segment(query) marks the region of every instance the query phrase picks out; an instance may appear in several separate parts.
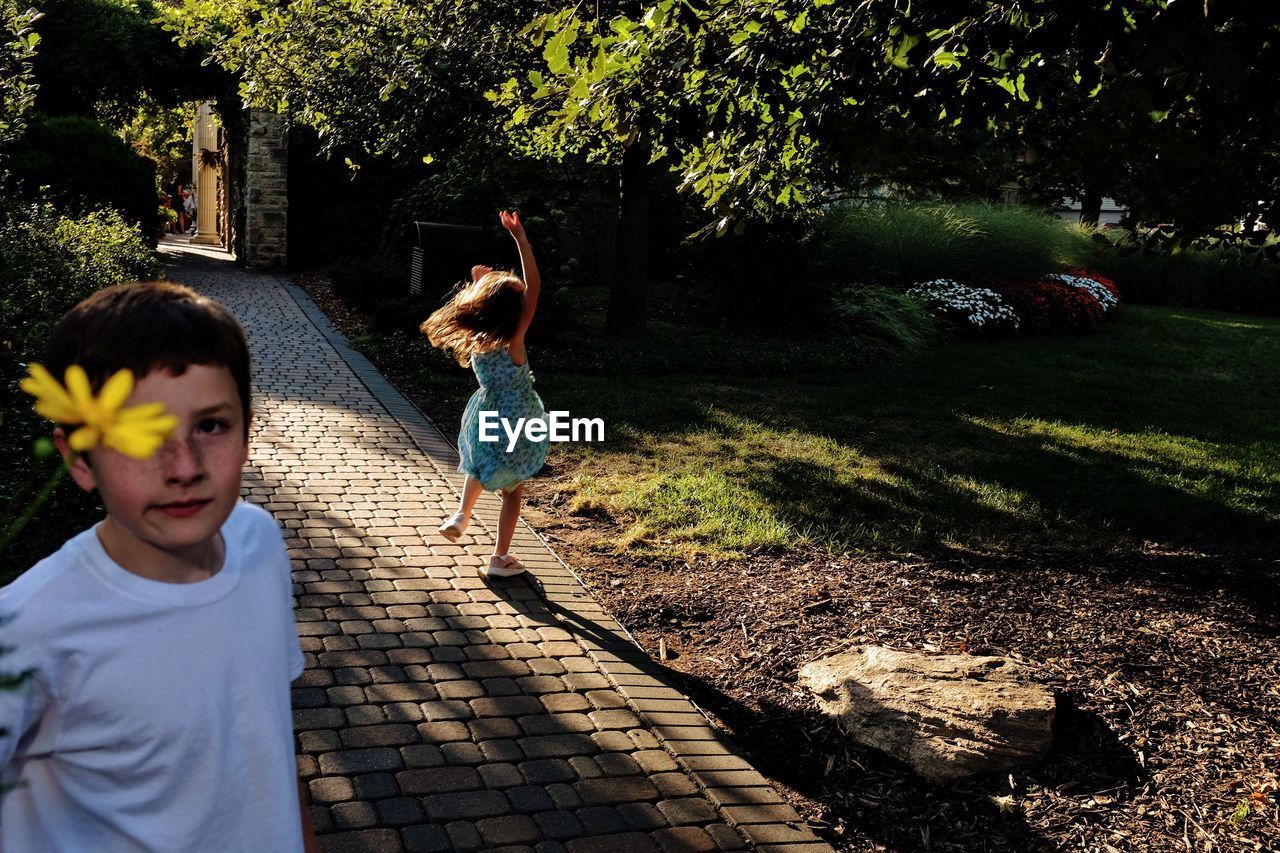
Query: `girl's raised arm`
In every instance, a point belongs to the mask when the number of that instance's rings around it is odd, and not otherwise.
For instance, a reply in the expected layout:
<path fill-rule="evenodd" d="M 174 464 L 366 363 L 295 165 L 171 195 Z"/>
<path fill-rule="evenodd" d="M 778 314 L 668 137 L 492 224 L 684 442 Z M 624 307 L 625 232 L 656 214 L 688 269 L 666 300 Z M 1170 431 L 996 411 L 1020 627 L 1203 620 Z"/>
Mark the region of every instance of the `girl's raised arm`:
<path fill-rule="evenodd" d="M 522 312 L 518 320 L 514 338 L 522 339 L 530 324 L 536 311 L 538 297 L 540 292 L 540 276 L 532 248 L 519 217 L 518 213 L 502 211 L 500 217 L 503 226 L 510 233 L 517 244 L 521 258 L 523 279 L 526 285 L 523 298 Z"/>

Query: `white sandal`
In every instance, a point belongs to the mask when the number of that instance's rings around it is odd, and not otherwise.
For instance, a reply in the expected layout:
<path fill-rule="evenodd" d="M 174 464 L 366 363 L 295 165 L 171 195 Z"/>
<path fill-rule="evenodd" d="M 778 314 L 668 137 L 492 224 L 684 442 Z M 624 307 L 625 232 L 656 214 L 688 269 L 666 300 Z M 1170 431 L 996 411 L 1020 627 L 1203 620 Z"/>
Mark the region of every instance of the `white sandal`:
<path fill-rule="evenodd" d="M 455 542 L 461 538 L 467 527 L 470 519 L 459 512 L 455 514 L 442 525 L 438 528 L 438 532 L 445 538 L 451 542 Z"/>
<path fill-rule="evenodd" d="M 516 558 L 509 554 L 492 556 L 487 567 L 481 568 L 481 573 L 486 577 L 510 577 L 526 572 L 526 567 Z"/>

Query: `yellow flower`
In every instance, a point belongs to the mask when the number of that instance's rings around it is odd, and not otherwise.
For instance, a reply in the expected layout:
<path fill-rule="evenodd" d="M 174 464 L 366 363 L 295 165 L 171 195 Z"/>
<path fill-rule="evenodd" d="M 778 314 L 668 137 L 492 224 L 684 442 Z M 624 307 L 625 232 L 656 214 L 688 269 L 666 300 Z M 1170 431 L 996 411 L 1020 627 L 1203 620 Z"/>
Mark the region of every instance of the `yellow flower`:
<path fill-rule="evenodd" d="M 124 368 L 112 375 L 104 384 L 95 399 L 86 371 L 78 364 L 67 367 L 64 386 L 39 364 L 30 363 L 28 377 L 22 380 L 19 387 L 36 398 L 35 411 L 48 419 L 67 425 L 82 425 L 68 436 L 68 442 L 73 451 L 84 452 L 101 444 L 138 459 L 150 458 L 162 445 L 178 424 L 176 417 L 165 413 L 163 403 L 151 403 L 120 409 L 135 387 L 132 372 Z"/>

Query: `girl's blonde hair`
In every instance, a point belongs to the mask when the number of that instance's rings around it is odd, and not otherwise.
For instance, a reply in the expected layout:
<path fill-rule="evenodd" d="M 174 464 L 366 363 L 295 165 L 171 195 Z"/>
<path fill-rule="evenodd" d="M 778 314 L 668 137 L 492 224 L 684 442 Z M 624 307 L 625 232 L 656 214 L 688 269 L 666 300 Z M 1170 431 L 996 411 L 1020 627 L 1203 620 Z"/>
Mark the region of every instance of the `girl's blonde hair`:
<path fill-rule="evenodd" d="M 493 270 L 473 282 L 459 282 L 449 302 L 432 314 L 420 327 L 433 345 L 446 351 L 463 367 L 468 367 L 474 354 L 495 349 L 508 343 L 514 334 L 523 305 L 524 282 L 511 271 Z"/>

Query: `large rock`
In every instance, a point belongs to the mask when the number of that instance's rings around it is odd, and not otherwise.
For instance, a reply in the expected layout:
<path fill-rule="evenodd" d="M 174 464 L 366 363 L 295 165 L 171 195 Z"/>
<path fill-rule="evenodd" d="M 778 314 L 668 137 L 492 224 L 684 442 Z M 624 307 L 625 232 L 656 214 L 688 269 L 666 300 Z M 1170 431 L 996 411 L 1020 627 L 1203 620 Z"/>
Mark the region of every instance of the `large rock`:
<path fill-rule="evenodd" d="M 814 692 L 824 713 L 839 718 L 843 729 L 855 741 L 901 760 L 929 782 L 942 783 L 969 776 L 1004 770 L 1042 758 L 1051 746 L 1055 699 L 1051 690 L 1032 681 L 1026 669 L 1008 658 L 964 655 L 926 655 L 869 646 L 804 665 L 800 672 L 800 682 Z"/>

